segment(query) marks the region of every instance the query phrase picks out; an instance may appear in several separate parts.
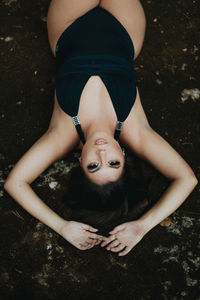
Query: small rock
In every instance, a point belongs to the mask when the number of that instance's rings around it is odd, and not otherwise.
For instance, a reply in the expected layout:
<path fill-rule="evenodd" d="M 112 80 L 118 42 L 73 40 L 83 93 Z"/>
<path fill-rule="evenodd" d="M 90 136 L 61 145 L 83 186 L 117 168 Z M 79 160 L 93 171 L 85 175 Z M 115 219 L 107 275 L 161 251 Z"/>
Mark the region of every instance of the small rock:
<path fill-rule="evenodd" d="M 187 277 L 186 280 L 187 286 L 194 286 L 198 284 L 198 281 L 195 279 L 193 279 L 189 277 Z"/>
<path fill-rule="evenodd" d="M 172 223 L 171 219 L 172 218 L 168 217 L 164 219 L 160 224 L 162 227 L 169 227 Z"/>
<path fill-rule="evenodd" d="M 186 228 L 189 228 L 193 226 L 194 218 L 184 216 L 183 218 L 182 216 L 182 226 Z"/>
<path fill-rule="evenodd" d="M 195 45 L 194 44 L 192 51 L 191 49 L 191 53 L 195 55 L 198 51 L 200 49 Z"/>
<path fill-rule="evenodd" d="M 58 183 L 54 181 L 54 182 L 49 183 L 49 187 L 52 189 L 56 189 L 54 188 L 56 187 Z"/>
<path fill-rule="evenodd" d="M 9 42 L 13 40 L 15 38 L 8 36 L 4 39 L 5 42 Z"/>
<path fill-rule="evenodd" d="M 44 227 L 44 224 L 40 222 L 38 222 L 36 226 L 36 229 L 39 230 Z"/>
<path fill-rule="evenodd" d="M 162 85 L 162 81 L 158 79 L 157 78 L 156 82 L 158 85 Z"/>
<path fill-rule="evenodd" d="M 48 21 L 47 20 L 47 17 L 45 16 L 41 16 L 41 20 L 44 22 Z"/>
<path fill-rule="evenodd" d="M 47 250 L 52 249 L 52 244 L 49 243 L 49 245 L 48 243 L 46 248 Z"/>
<path fill-rule="evenodd" d="M 56 246 L 56 251 L 62 254 L 63 252 L 64 254 L 64 249 L 62 247 L 58 246 Z"/>
<path fill-rule="evenodd" d="M 194 101 L 199 100 L 200 98 L 200 90 L 196 88 L 192 89 L 184 89 L 181 94 L 181 101 L 184 102 L 190 98 Z"/>
<path fill-rule="evenodd" d="M 187 70 L 186 69 L 187 64 L 183 63 L 181 69 L 183 71 Z"/>

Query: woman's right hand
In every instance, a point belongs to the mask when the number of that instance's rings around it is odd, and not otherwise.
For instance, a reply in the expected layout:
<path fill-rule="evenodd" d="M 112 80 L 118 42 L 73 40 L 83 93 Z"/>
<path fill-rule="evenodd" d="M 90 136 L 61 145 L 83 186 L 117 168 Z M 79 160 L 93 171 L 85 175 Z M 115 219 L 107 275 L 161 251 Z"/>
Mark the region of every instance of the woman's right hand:
<path fill-rule="evenodd" d="M 74 221 L 65 221 L 65 222 L 60 231 L 60 235 L 77 248 L 81 250 L 85 250 L 90 249 L 94 246 L 98 244 L 103 240 L 105 239 L 104 237 L 95 233 L 93 233 L 98 231 L 98 229 L 92 227 L 92 226 L 82 223 Z"/>

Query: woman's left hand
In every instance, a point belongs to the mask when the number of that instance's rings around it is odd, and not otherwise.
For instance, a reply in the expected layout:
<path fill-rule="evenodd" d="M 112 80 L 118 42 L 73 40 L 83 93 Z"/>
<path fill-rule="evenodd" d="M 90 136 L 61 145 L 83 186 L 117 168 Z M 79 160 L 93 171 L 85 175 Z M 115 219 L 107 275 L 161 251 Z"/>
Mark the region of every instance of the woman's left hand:
<path fill-rule="evenodd" d="M 145 231 L 142 225 L 137 221 L 133 221 L 131 222 L 127 222 L 117 226 L 113 230 L 108 233 L 112 234 L 100 245 L 103 247 L 109 244 L 106 249 L 111 251 L 113 252 L 117 252 L 122 251 L 117 255 L 119 256 L 123 256 L 127 254 L 143 237 L 145 235 Z"/>

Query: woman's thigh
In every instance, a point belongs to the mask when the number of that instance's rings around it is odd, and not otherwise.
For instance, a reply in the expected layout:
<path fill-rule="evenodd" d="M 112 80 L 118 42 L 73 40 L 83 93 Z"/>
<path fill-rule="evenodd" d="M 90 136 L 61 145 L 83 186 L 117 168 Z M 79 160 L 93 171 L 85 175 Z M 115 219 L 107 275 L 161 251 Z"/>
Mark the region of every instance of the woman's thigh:
<path fill-rule="evenodd" d="M 146 20 L 144 11 L 142 6 L 139 0 L 100 0 L 100 6 L 104 8 L 114 15 L 121 23 L 126 29 L 128 32 L 133 42 L 135 50 L 135 54 L 134 59 L 138 56 L 141 50 L 143 43 L 145 34 L 146 26 Z"/>
<path fill-rule="evenodd" d="M 55 57 L 55 49 L 57 41 L 62 32 L 74 21 L 79 17 L 85 13 L 99 4 L 100 0 L 52 0 L 49 6 L 47 17 L 47 24 L 48 36 L 51 49 Z"/>

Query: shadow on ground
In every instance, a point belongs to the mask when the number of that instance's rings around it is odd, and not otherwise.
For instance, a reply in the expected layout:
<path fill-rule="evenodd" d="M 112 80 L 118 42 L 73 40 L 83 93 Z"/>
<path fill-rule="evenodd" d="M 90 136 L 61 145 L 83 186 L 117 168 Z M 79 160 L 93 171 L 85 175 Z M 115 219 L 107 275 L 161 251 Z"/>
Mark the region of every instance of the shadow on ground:
<path fill-rule="evenodd" d="M 183 299 L 198 300 L 200 294 L 198 277 L 200 264 L 199 219 L 199 186 L 197 186 L 187 200 L 170 218 L 165 224 L 159 225 L 146 235 L 143 239 L 128 255 L 121 257 L 106 251 L 98 246 L 88 251 L 81 251 L 69 244 L 58 235 L 25 212 L 2 188 L 0 193 L 1 201 L 0 207 L 1 213 L 1 286 L 0 295 L 1 299 L 49 299 L 124 299 L 128 300 L 157 299 Z M 200 174 L 199 152 L 200 144 L 200 124 L 199 120 L 200 104 L 200 74 L 199 55 L 200 27 L 199 14 L 200 8 L 199 1 L 167 1 L 143 0 L 147 21 L 147 31 L 142 53 L 135 63 L 143 107 L 152 127 L 171 144 L 191 166 L 198 178 Z M 46 15 L 49 1 L 45 0 L 28 1 L 16 0 L 1 0 L 0 6 L 1 24 L 0 38 L 1 56 L 1 92 L 0 131 L 1 140 L 0 147 L 0 182 L 1 188 L 7 175 L 18 160 L 47 129 L 53 108 L 53 95 L 55 79 L 56 62 L 49 48 L 46 29 Z M 65 187 L 65 180 L 69 171 L 76 163 L 76 157 L 73 155 L 54 164 L 39 177 L 32 185 L 34 189 L 47 204 L 54 209 L 58 210 L 57 204 Z M 148 165 L 144 165 L 145 171 L 150 180 L 150 194 L 152 199 L 158 199 L 168 182 L 155 170 Z"/>

